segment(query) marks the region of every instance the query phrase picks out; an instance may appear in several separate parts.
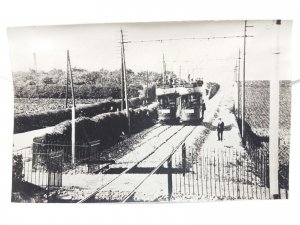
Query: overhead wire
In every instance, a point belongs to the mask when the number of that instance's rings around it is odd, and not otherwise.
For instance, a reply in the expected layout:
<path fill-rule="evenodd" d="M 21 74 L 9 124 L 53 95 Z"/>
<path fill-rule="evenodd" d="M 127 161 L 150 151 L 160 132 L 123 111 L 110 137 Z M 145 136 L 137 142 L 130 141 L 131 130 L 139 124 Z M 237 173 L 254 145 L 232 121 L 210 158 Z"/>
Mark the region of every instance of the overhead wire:
<path fill-rule="evenodd" d="M 237 35 L 235 36 L 221 36 L 203 37 L 195 37 L 177 38 L 160 39 L 144 40 L 135 40 L 125 42 L 127 43 L 138 43 L 155 42 L 162 42 L 171 41 L 188 40 L 209 40 L 222 39 L 239 38 L 244 38 L 244 36 L 242 35 Z M 246 36 L 249 37 L 253 37 L 255 36 L 249 35 Z"/>

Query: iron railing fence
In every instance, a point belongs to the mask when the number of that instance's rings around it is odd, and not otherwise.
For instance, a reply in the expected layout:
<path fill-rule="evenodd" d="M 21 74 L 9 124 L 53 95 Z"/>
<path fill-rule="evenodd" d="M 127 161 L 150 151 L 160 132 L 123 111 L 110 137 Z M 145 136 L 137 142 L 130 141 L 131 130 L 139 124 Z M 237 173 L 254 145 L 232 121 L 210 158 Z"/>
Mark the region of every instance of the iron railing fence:
<path fill-rule="evenodd" d="M 155 199 L 160 199 L 160 201 L 178 201 L 221 200 L 250 199 L 271 199 L 269 184 L 269 173 L 268 158 L 265 152 L 256 151 L 249 155 L 244 148 L 234 148 L 230 146 L 223 148 L 204 148 L 200 149 L 192 148 L 186 148 L 184 144 L 181 149 L 172 153 L 168 159 L 155 172 L 143 185 L 144 187 L 139 187 L 130 197 L 130 201 L 155 201 Z M 284 188 L 280 189 L 281 198 L 288 198 L 288 190 Z M 150 189 L 145 186 L 152 186 Z M 155 194 L 155 198 L 150 198 Z M 164 187 L 160 185 L 164 183 Z M 149 191 L 147 194 L 145 190 Z"/>
<path fill-rule="evenodd" d="M 23 149 L 19 151 L 14 151 L 12 156 L 20 156 L 22 164 L 22 170 L 21 172 L 23 177 L 23 181 L 39 186 L 48 190 L 52 188 L 60 187 L 62 186 L 63 156 L 63 152 L 59 151 L 50 153 L 33 153 L 31 148 L 26 148 L 28 149 Z M 35 159 L 35 161 L 32 160 Z"/>

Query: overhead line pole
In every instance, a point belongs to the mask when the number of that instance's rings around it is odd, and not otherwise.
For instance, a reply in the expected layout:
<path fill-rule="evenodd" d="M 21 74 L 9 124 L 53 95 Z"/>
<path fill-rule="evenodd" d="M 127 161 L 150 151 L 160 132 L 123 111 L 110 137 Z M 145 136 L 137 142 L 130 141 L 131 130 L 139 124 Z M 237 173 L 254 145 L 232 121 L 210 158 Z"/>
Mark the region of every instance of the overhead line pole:
<path fill-rule="evenodd" d="M 166 67 L 165 63 L 164 54 L 163 55 L 163 84 L 166 84 Z"/>
<path fill-rule="evenodd" d="M 234 73 L 233 86 L 234 90 L 236 87 L 236 89 L 238 88 L 237 75 L 237 60 L 234 68 Z M 238 105 L 238 95 L 234 95 L 235 97 L 234 101 L 235 99 L 234 112 L 237 117 Z"/>
<path fill-rule="evenodd" d="M 76 118 L 76 113 L 75 115 L 76 109 L 75 99 L 74 88 L 73 77 L 72 73 L 72 69 L 70 59 L 69 50 L 67 50 L 67 75 L 69 70 L 70 74 L 71 85 L 72 101 L 72 132 L 71 136 L 72 154 L 72 165 L 75 165 L 75 152 L 76 136 L 75 132 L 76 124 L 75 122 Z"/>
<path fill-rule="evenodd" d="M 69 66 L 68 57 L 67 60 L 67 64 L 66 79 L 66 89 L 65 96 L 66 94 L 65 106 L 67 109 L 68 105 L 68 89 L 69 75 Z"/>
<path fill-rule="evenodd" d="M 38 73 L 37 68 L 37 63 L 36 54 L 34 51 L 33 55 L 34 65 L 35 74 L 37 74 Z"/>
<path fill-rule="evenodd" d="M 236 84 L 237 80 L 237 61 L 234 68 L 234 77 L 233 82 L 235 82 Z"/>
<path fill-rule="evenodd" d="M 238 104 L 237 108 L 238 106 L 238 120 L 240 117 L 240 100 L 239 102 L 240 98 L 240 58 L 241 60 L 240 53 L 240 48 L 239 50 L 238 64 L 238 68 L 237 81 L 237 85 L 238 89 L 237 90 L 238 94 L 237 92 L 238 97 L 238 101 L 237 106 Z"/>
<path fill-rule="evenodd" d="M 244 57 L 243 60 L 243 76 L 242 95 L 242 141 L 244 146 L 245 144 L 245 67 L 246 45 L 246 32 L 247 20 L 245 21 L 244 32 L 244 49 L 243 53 Z"/>
<path fill-rule="evenodd" d="M 122 51 L 121 52 L 121 56 L 123 71 L 124 81 L 124 85 L 125 99 L 126 113 L 128 120 L 128 133 L 130 136 L 131 132 L 131 128 L 130 113 L 128 101 L 128 89 L 127 84 L 126 69 L 125 52 L 124 43 L 123 32 L 121 28 L 121 47 Z"/>
<path fill-rule="evenodd" d="M 146 78 L 146 83 L 147 81 L 146 86 L 146 100 L 148 104 L 148 97 L 149 99 L 148 92 L 149 84 L 148 86 L 149 80 L 149 71 L 147 71 Z"/>
<path fill-rule="evenodd" d="M 179 78 L 181 81 L 181 66 L 180 64 L 179 73 Z"/>
<path fill-rule="evenodd" d="M 244 50 L 243 55 L 244 53 L 243 66 L 243 91 L 242 106 L 242 141 L 244 146 L 246 144 L 245 129 L 245 82 L 246 64 L 246 38 L 248 37 L 246 33 L 247 33 L 247 27 L 254 27 L 252 26 L 247 26 L 247 20 L 245 20 L 244 31 Z"/>
<path fill-rule="evenodd" d="M 121 107 L 121 111 L 124 110 L 124 70 L 123 66 L 124 68 L 123 61 L 123 44 L 121 43 Z M 121 42 L 124 41 L 121 38 Z M 122 30 L 121 31 L 122 33 Z"/>

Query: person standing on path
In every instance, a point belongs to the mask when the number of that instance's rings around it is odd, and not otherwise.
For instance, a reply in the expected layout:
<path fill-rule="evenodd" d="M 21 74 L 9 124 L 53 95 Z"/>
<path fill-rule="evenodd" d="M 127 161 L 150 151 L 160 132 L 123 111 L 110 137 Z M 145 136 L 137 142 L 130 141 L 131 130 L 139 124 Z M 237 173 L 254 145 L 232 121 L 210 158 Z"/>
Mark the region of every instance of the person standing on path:
<path fill-rule="evenodd" d="M 218 127 L 217 125 L 218 140 L 219 142 L 221 140 L 222 142 L 223 138 L 224 124 L 224 123 L 221 118 L 219 118 Z"/>

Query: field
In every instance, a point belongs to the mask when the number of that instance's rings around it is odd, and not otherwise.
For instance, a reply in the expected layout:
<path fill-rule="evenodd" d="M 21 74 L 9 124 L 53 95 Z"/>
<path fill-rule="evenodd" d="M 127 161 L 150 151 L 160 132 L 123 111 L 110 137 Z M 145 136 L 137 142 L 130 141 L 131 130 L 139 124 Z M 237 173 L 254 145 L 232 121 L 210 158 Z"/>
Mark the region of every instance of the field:
<path fill-rule="evenodd" d="M 251 130 L 250 133 L 253 132 L 252 136 L 252 141 L 254 141 L 251 146 L 259 149 L 268 152 L 269 145 L 268 141 L 269 135 L 270 92 L 270 85 L 269 81 L 246 81 L 246 106 L 246 122 Z M 280 81 L 280 96 L 279 123 L 279 136 L 280 140 L 279 151 L 279 157 L 280 167 L 284 169 L 286 174 L 288 174 L 289 156 L 290 142 L 291 110 L 291 81 Z M 241 98 L 240 101 L 241 104 Z"/>
<path fill-rule="evenodd" d="M 269 128 L 269 124 L 270 92 L 269 90 L 270 86 L 269 81 L 248 81 L 246 84 L 246 120 L 256 134 L 260 136 L 268 136 Z M 288 81 L 280 81 L 280 115 L 279 120 L 280 134 L 280 138 L 284 138 L 285 134 L 289 134 L 290 125 L 291 109 L 291 83 Z"/>
<path fill-rule="evenodd" d="M 15 98 L 14 101 L 14 110 L 15 114 L 30 114 L 39 112 L 43 112 L 53 110 L 64 109 L 65 107 L 65 99 L 59 98 Z M 101 102 L 105 99 L 76 99 L 76 105 L 85 104 L 89 104 L 99 102 Z M 72 107 L 72 102 L 70 98 L 68 102 L 68 107 Z"/>

